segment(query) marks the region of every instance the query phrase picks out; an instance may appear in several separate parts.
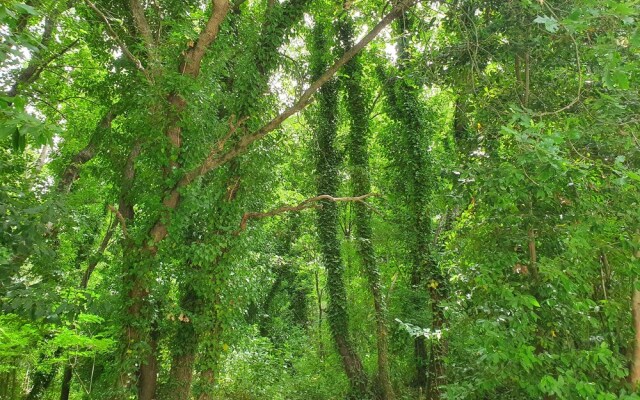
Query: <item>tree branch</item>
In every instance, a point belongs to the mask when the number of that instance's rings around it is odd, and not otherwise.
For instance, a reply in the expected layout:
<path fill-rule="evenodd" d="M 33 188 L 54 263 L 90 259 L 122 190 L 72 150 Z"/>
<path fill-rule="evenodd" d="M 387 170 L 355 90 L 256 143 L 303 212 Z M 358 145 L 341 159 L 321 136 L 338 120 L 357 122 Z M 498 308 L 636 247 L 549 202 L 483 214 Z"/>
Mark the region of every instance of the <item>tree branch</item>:
<path fill-rule="evenodd" d="M 338 70 L 366 46 L 387 26 L 405 10 L 416 2 L 413 0 L 404 0 L 397 5 L 365 36 L 356 44 L 348 50 L 328 69 L 315 81 L 309 87 L 294 104 L 256 131 L 240 138 L 234 147 L 225 152 L 221 151 L 217 146 L 212 149 L 210 153 L 201 165 L 185 174 L 178 184 L 178 188 L 186 186 L 202 175 L 225 164 L 232 159 L 246 152 L 250 145 L 274 130 L 290 117 L 303 109 L 312 102 L 312 96 L 327 82 L 336 74 Z"/>
<path fill-rule="evenodd" d="M 124 217 L 120 211 L 113 206 L 112 205 L 108 205 L 108 209 L 113 213 L 114 213 L 119 221 L 120 222 L 124 237 L 127 238 L 128 236 L 126 221 L 125 217 Z"/>
<path fill-rule="evenodd" d="M 20 74 L 16 81 L 7 94 L 10 97 L 14 97 L 20 93 L 20 85 L 25 84 L 29 84 L 37 80 L 48 65 L 63 55 L 79 42 L 78 38 L 45 60 L 33 59 L 25 69 Z"/>
<path fill-rule="evenodd" d="M 86 163 L 94 157 L 105 133 L 111 128 L 111 124 L 113 120 L 118 114 L 120 110 L 117 106 L 113 106 L 102 118 L 92 134 L 88 144 L 74 156 L 72 160 L 67 166 L 61 175 L 61 179 L 58 185 L 58 190 L 63 193 L 68 193 L 70 190 L 73 183 L 78 177 L 80 167 Z"/>
<path fill-rule="evenodd" d="M 90 260 L 86 269 L 82 277 L 80 285 L 81 289 L 87 289 L 88 283 L 90 278 L 102 256 L 109 244 L 114 232 L 118 222 L 118 219 L 114 219 L 112 223 L 110 223 L 108 228 L 98 249 Z"/>
<path fill-rule="evenodd" d="M 89 0 L 85 0 L 88 6 L 102 19 L 105 24 L 108 33 L 111 38 L 116 41 L 116 42 L 122 51 L 129 60 L 133 62 L 137 69 L 141 71 L 149 82 L 151 78 L 139 59 L 129 50 L 125 43 L 121 39 L 113 28 L 105 14 L 97 8 L 95 4 Z"/>
<path fill-rule="evenodd" d="M 21 70 L 17 77 L 15 82 L 5 94 L 9 97 L 14 97 L 19 93 L 20 85 L 32 82 L 38 77 L 41 71 L 40 67 L 42 63 L 41 55 L 42 51 L 46 49 L 51 39 L 52 34 L 56 24 L 56 17 L 46 17 L 44 25 L 44 30 L 40 40 L 38 56 L 39 57 L 33 56 L 25 68 Z"/>
<path fill-rule="evenodd" d="M 147 51 L 150 57 L 154 53 L 155 41 L 150 27 L 144 12 L 144 9 L 141 4 L 139 0 L 130 0 L 130 6 L 133 17 L 134 23 L 144 42 L 146 47 L 147 47 Z"/>
<path fill-rule="evenodd" d="M 212 0 L 212 13 L 205 27 L 199 36 L 195 44 L 187 53 L 184 60 L 183 73 L 193 77 L 197 77 L 200 71 L 201 62 L 207 50 L 216 38 L 219 31 L 220 27 L 230 8 L 229 0 Z"/>
<path fill-rule="evenodd" d="M 398 4 L 365 36 L 359 42 L 346 52 L 304 92 L 295 104 L 273 119 L 261 128 L 254 132 L 241 137 L 232 148 L 224 153 L 224 145 L 227 141 L 222 141 L 222 150 L 219 142 L 215 145 L 201 165 L 186 173 L 167 194 L 163 201 L 163 205 L 170 210 L 176 209 L 179 204 L 180 189 L 189 185 L 199 177 L 214 169 L 219 167 L 246 152 L 250 145 L 278 127 L 284 121 L 310 104 L 312 96 L 318 91 L 321 86 L 332 78 L 340 68 L 344 65 L 369 43 L 387 26 L 396 18 L 400 16 L 407 8 L 414 4 L 416 0 L 403 0 Z M 158 219 L 149 232 L 154 244 L 161 242 L 169 233 L 165 221 Z M 237 123 L 229 129 L 232 131 L 237 130 Z M 213 0 L 217 1 L 228 1 L 226 0 Z M 231 137 L 228 133 L 225 137 Z"/>
<path fill-rule="evenodd" d="M 238 235 L 246 229 L 248 221 L 251 219 L 261 219 L 289 212 L 295 212 L 311 208 L 317 208 L 322 206 L 318 203 L 323 201 L 332 202 L 356 202 L 366 204 L 364 200 L 370 197 L 374 197 L 379 195 L 373 193 L 352 197 L 335 197 L 328 195 L 320 195 L 307 199 L 296 205 L 282 206 L 266 212 L 248 212 L 244 213 L 238 230 L 234 231 L 234 235 Z"/>

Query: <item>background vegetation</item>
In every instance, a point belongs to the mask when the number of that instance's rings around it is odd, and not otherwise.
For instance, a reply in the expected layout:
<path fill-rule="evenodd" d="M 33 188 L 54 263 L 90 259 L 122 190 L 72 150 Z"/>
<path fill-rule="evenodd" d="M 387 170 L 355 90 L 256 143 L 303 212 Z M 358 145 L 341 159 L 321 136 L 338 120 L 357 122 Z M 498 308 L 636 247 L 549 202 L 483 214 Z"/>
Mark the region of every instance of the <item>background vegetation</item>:
<path fill-rule="evenodd" d="M 640 194 L 639 4 L 637 0 L 455 0 L 424 2 L 269 0 L 83 0 L 1 0 L 0 5 L 0 321 L 0 399 L 358 399 L 636 399 L 640 373 Z"/>

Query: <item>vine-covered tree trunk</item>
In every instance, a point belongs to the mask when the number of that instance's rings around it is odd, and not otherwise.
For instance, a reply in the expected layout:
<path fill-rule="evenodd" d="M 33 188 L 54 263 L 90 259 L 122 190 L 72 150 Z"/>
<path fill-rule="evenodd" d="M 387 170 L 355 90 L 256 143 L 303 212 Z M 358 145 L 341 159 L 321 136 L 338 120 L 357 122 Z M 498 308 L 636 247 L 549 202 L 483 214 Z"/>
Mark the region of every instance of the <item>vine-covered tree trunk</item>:
<path fill-rule="evenodd" d="M 432 236 L 431 216 L 427 210 L 431 197 L 432 162 L 428 151 L 430 134 L 426 125 L 426 116 L 420 98 L 421 88 L 413 85 L 404 75 L 408 73 L 411 59 L 409 48 L 409 36 L 412 31 L 412 19 L 406 14 L 396 22 L 395 29 L 397 34 L 398 70 L 401 79 L 397 79 L 392 87 L 388 89 L 389 99 L 390 115 L 401 131 L 398 135 L 404 156 L 400 163 L 401 175 L 408 178 L 405 183 L 406 206 L 409 211 L 411 224 L 410 253 L 412 264 L 411 278 L 410 282 L 413 289 L 417 292 L 416 299 L 421 299 L 419 293 L 428 290 L 431 308 L 431 331 L 441 331 L 445 321 L 440 306 L 444 282 L 433 259 L 431 240 Z M 444 368 L 443 359 L 443 344 L 433 338 L 430 355 L 428 358 L 425 337 L 419 336 L 414 339 L 415 375 L 414 381 L 415 385 L 425 391 L 428 399 L 436 399 L 440 397 L 440 387 Z M 418 309 L 425 309 L 425 304 L 413 304 Z"/>
<path fill-rule="evenodd" d="M 386 306 L 381 290 L 381 281 L 372 240 L 371 213 L 365 204 L 355 203 L 355 219 L 356 237 L 358 244 L 358 250 L 368 281 L 374 305 L 376 325 L 376 338 L 378 358 L 377 363 L 378 368 L 377 377 L 381 400 L 391 400 L 395 398 L 390 376 L 388 346 L 388 332 L 386 318 Z M 354 57 L 345 67 L 345 77 L 343 81 L 346 89 L 347 107 L 350 118 L 350 131 L 348 151 L 350 164 L 352 195 L 357 196 L 369 193 L 371 189 L 369 165 L 368 138 L 369 134 L 368 115 L 363 87 L 360 57 Z M 341 20 L 339 33 L 343 49 L 347 49 L 352 46 L 354 34 L 353 22 L 349 16 L 345 15 Z"/>
<path fill-rule="evenodd" d="M 203 315 L 209 322 L 209 327 L 206 332 L 200 333 L 201 341 L 198 353 L 198 364 L 199 369 L 198 380 L 198 386 L 195 392 L 198 400 L 213 400 L 213 390 L 215 382 L 219 359 L 222 347 L 221 338 L 223 331 L 223 327 L 216 309 L 220 307 L 220 299 L 218 295 L 214 293 L 214 300 L 207 304 L 211 304 L 211 308 L 205 311 Z M 216 285 L 220 285 L 219 281 Z"/>
<path fill-rule="evenodd" d="M 351 386 L 352 396 L 359 399 L 365 398 L 367 390 L 367 378 L 360 360 L 349 338 L 346 290 L 343 278 L 344 266 L 341 257 L 340 242 L 338 236 L 338 214 L 337 205 L 333 202 L 323 201 L 317 216 L 317 227 L 322 257 L 327 273 L 327 285 L 329 300 L 327 316 L 331 332 Z M 317 179 L 317 190 L 318 194 L 336 195 L 339 183 L 338 171 L 339 157 L 335 148 L 335 141 L 337 133 L 337 105 L 338 99 L 337 82 L 333 79 L 321 88 L 317 96 L 317 109 L 314 121 L 314 129 L 317 142 L 316 167 Z M 329 37 L 324 21 L 317 21 L 312 34 L 312 57 L 311 64 L 312 72 L 317 78 L 326 67 L 325 59 L 330 53 L 326 38 Z"/>
<path fill-rule="evenodd" d="M 181 300 L 181 308 L 187 314 L 176 316 L 179 326 L 173 339 L 171 367 L 169 373 L 169 380 L 163 394 L 167 400 L 173 400 L 186 399 L 190 397 L 193 371 L 198 344 L 198 335 L 194 325 L 192 318 L 196 315 L 201 313 L 200 301 L 191 283 L 184 290 Z"/>
<path fill-rule="evenodd" d="M 431 235 L 429 221 L 425 211 L 427 200 L 427 187 L 424 157 L 420 151 L 420 137 L 424 132 L 423 119 L 416 90 L 408 85 L 405 79 L 398 79 L 390 90 L 389 105 L 392 109 L 391 114 L 402 131 L 397 134 L 402 141 L 406 156 L 406 160 L 401 161 L 402 175 L 409 177 L 405 183 L 411 224 L 410 254 L 412 267 L 410 283 L 413 290 L 419 292 L 424 290 L 426 274 L 426 264 L 428 257 L 428 239 Z M 427 379 L 427 368 L 428 364 L 425 337 L 419 336 L 414 339 L 414 355 L 415 371 L 414 384 L 422 390 L 426 389 Z M 405 15 L 394 24 L 398 35 L 397 47 L 399 58 L 399 73 L 405 72 L 410 58 L 408 50 L 408 30 L 406 26 L 409 22 L 409 18 Z M 421 304 L 413 304 L 418 308 L 425 306 Z"/>

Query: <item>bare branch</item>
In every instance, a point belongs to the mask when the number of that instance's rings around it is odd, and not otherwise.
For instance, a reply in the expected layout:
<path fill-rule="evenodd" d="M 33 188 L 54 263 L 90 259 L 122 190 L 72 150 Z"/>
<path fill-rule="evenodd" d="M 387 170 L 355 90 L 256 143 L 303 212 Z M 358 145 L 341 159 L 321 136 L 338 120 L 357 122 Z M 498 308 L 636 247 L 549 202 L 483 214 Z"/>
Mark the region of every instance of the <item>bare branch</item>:
<path fill-rule="evenodd" d="M 89 280 L 102 256 L 109 244 L 114 232 L 117 225 L 118 219 L 114 219 L 112 223 L 110 223 L 108 228 L 98 249 L 90 260 L 86 269 L 82 277 L 80 285 L 81 289 L 86 289 L 88 285 Z"/>
<path fill-rule="evenodd" d="M 63 193 L 68 193 L 70 190 L 72 185 L 78 177 L 81 166 L 85 164 L 95 156 L 104 135 L 111 127 L 112 122 L 118 114 L 120 110 L 116 105 L 109 110 L 105 114 L 100 121 L 92 134 L 88 144 L 74 156 L 61 175 L 61 179 L 58 185 L 58 190 Z"/>
<path fill-rule="evenodd" d="M 246 152 L 250 145 L 274 130 L 290 117 L 303 109 L 312 102 L 312 96 L 327 82 L 336 74 L 338 70 L 366 46 L 387 26 L 405 10 L 413 4 L 416 0 L 404 0 L 397 5 L 365 36 L 356 44 L 342 55 L 331 67 L 309 86 L 295 103 L 255 132 L 241 137 L 234 147 L 225 152 L 220 151 L 217 146 L 213 148 L 208 156 L 201 165 L 187 173 L 178 183 L 178 187 L 183 187 L 188 185 L 200 176 L 225 164 L 232 159 Z"/>
<path fill-rule="evenodd" d="M 101 11 L 97 8 L 95 4 L 89 0 L 85 0 L 88 6 L 102 19 L 105 24 L 108 33 L 111 38 L 116 41 L 118 45 L 127 58 L 135 64 L 136 68 L 142 72 L 149 81 L 151 81 L 150 77 L 148 73 L 144 67 L 141 62 L 128 48 L 125 43 L 121 39 L 113 28 L 109 21 L 108 17 Z"/>
<path fill-rule="evenodd" d="M 40 48 L 37 57 L 33 57 L 25 68 L 20 71 L 15 82 L 5 94 L 9 97 L 14 97 L 19 93 L 20 85 L 30 83 L 36 80 L 46 64 L 42 61 L 41 54 L 46 48 L 50 41 L 58 19 L 55 17 L 46 17 L 44 25 L 44 30 L 39 45 Z M 62 53 L 67 52 L 64 49 Z"/>
<path fill-rule="evenodd" d="M 115 214 L 120 223 L 122 228 L 123 234 L 126 237 L 128 237 L 126 221 L 125 217 L 124 217 L 120 211 L 113 206 L 112 205 L 108 205 L 108 209 L 113 213 Z"/>
<path fill-rule="evenodd" d="M 235 123 L 235 115 L 232 115 L 229 119 L 228 123 L 229 125 L 229 130 L 225 136 L 217 142 L 216 147 L 218 151 L 222 151 L 225 146 L 227 141 L 231 138 L 238 128 L 248 120 L 248 116 L 243 117 Z"/>
<path fill-rule="evenodd" d="M 378 196 L 374 193 L 370 193 L 364 195 L 352 197 L 335 197 L 328 195 L 320 195 L 307 199 L 296 205 L 282 206 L 266 212 L 248 212 L 244 213 L 238 230 L 234 231 L 234 235 L 237 235 L 246 229 L 248 221 L 251 219 L 261 219 L 289 212 L 295 212 L 307 209 L 322 207 L 319 203 L 323 201 L 334 202 L 356 202 L 366 204 L 368 204 L 363 201 L 368 198 Z"/>
<path fill-rule="evenodd" d="M 230 8 L 229 0 L 212 0 L 212 13 L 205 27 L 199 36 L 195 44 L 190 48 L 185 57 L 184 64 L 182 72 L 193 77 L 197 77 L 200 71 L 201 62 L 207 50 L 216 38 L 219 31 L 220 27 Z"/>

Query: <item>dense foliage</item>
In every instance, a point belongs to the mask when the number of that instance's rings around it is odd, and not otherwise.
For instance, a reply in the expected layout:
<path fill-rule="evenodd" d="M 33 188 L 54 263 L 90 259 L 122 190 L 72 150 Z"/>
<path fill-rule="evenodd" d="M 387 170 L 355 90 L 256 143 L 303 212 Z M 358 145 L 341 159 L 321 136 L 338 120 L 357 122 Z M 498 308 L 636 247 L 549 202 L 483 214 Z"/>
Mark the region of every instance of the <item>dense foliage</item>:
<path fill-rule="evenodd" d="M 0 2 L 0 320 L 0 399 L 292 399 L 640 399 L 640 86 L 640 3 L 636 0 L 476 0 L 361 2 L 220 0 L 4 0 Z"/>

